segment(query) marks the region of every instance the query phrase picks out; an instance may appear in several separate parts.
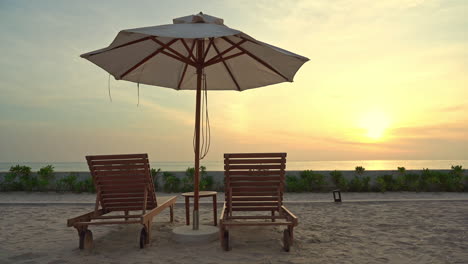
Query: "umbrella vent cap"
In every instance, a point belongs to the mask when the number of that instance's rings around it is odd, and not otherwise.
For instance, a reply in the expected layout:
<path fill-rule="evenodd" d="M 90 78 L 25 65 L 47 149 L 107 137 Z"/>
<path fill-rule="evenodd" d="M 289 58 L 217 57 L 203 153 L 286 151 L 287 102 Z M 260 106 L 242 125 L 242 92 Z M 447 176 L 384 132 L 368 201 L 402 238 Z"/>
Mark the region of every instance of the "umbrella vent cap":
<path fill-rule="evenodd" d="M 182 24 L 187 23 L 191 24 L 198 23 L 207 23 L 211 24 L 224 25 L 224 21 L 223 19 L 208 15 L 201 12 L 199 14 L 186 16 L 173 19 L 173 23 L 176 24 Z"/>

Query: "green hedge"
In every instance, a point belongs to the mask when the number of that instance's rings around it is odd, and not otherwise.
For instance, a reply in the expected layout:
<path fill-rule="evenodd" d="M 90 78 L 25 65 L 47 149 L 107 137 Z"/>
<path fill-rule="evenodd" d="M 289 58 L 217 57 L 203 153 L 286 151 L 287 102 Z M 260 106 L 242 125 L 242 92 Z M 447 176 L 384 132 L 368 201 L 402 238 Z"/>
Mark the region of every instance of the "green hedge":
<path fill-rule="evenodd" d="M 37 171 L 37 175 L 33 175 L 30 167 L 26 166 L 17 165 L 11 167 L 8 173 L 4 177 L 3 181 L 0 184 L 0 190 L 5 191 L 55 191 L 60 192 L 64 191 L 83 192 L 96 192 L 91 178 L 91 176 L 84 180 L 80 181 L 75 173 L 72 173 L 58 180 L 55 180 L 54 168 L 51 164 L 41 168 Z"/>
<path fill-rule="evenodd" d="M 424 168 L 420 174 L 412 173 L 407 173 L 404 167 L 398 167 L 397 174 L 385 174 L 376 177 L 372 186 L 370 176 L 366 176 L 365 168 L 359 166 L 355 168 L 355 176 L 348 180 L 344 177 L 342 172 L 336 170 L 329 173 L 329 181 L 325 181 L 327 176 L 310 170 L 301 171 L 298 176 L 286 175 L 286 191 L 291 192 L 312 192 L 329 191 L 337 188 L 343 191 L 359 192 L 374 191 L 384 192 L 389 191 L 440 191 L 453 192 L 468 191 L 468 176 L 464 176 L 464 170 L 461 165 L 453 166 L 449 172 L 434 171 Z M 0 190 L 5 191 L 49 191 L 96 192 L 91 177 L 79 181 L 77 173 L 72 173 L 60 179 L 55 180 L 54 166 L 50 165 L 43 167 L 33 175 L 30 167 L 17 165 L 11 167 L 0 184 Z M 179 178 L 170 172 L 152 169 L 151 173 L 155 189 L 167 192 L 184 192 L 193 191 L 194 168 L 187 168 L 184 177 Z M 215 184 L 213 177 L 209 175 L 205 166 L 200 166 L 200 190 L 212 190 L 223 191 L 224 183 Z M 162 176 L 162 186 L 160 182 L 160 176 Z"/>
<path fill-rule="evenodd" d="M 354 177 L 349 180 L 344 177 L 341 171 L 332 171 L 329 175 L 329 181 L 333 184 L 330 186 L 326 186 L 323 175 L 308 170 L 300 172 L 299 177 L 291 175 L 286 175 L 286 181 L 287 191 L 294 192 L 323 191 L 329 191 L 337 188 L 343 191 L 359 192 L 376 191 L 380 192 L 393 191 L 424 191 L 435 192 L 439 191 L 450 192 L 455 192 L 468 191 L 468 176 L 463 176 L 464 169 L 460 165 L 452 167 L 451 171 L 447 172 L 433 171 L 424 168 L 420 174 L 412 173 L 407 173 L 404 167 L 398 167 L 398 175 L 386 174 L 377 176 L 373 185 L 371 185 L 370 176 L 365 176 L 365 169 L 361 167 L 356 167 Z"/>

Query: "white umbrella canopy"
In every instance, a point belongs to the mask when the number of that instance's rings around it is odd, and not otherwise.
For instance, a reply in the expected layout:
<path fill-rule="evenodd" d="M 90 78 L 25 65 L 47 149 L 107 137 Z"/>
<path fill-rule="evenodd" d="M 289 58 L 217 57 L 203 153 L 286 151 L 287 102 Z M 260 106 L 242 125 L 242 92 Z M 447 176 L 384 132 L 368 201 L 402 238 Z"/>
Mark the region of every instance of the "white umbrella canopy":
<path fill-rule="evenodd" d="M 287 81 L 292 82 L 296 71 L 309 59 L 271 45 L 259 41 L 242 32 L 225 26 L 222 19 L 199 13 L 201 14 L 189 16 L 174 19 L 174 24 L 123 30 L 119 32 L 113 42 L 106 48 L 86 53 L 80 56 L 97 65 L 113 75 L 115 79 L 182 90 L 197 90 L 197 61 L 194 47 L 197 39 L 203 39 L 204 52 L 203 57 L 206 64 L 203 71 L 206 76 L 206 86 L 208 90 L 236 90 L 241 91 Z"/>
<path fill-rule="evenodd" d="M 233 90 L 240 91 L 283 82 L 292 82 L 294 76 L 300 67 L 310 59 L 257 40 L 238 30 L 225 26 L 222 19 L 201 13 L 173 19 L 173 24 L 122 30 L 108 47 L 80 55 L 113 75 L 115 79 L 181 90 L 196 90 L 195 136 L 194 141 L 195 160 L 193 230 L 198 230 L 200 138 L 200 105 L 202 90 Z M 205 123 L 208 118 L 206 112 Z"/>

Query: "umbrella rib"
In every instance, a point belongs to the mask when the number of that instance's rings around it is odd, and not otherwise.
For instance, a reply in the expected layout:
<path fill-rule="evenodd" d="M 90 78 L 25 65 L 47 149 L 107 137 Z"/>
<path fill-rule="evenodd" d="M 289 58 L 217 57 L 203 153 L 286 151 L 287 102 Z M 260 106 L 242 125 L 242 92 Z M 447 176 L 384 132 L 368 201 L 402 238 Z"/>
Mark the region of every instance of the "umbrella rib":
<path fill-rule="evenodd" d="M 181 39 L 181 40 L 189 55 L 189 57 L 190 57 L 194 60 L 192 61 L 196 61 L 196 59 L 193 54 L 193 50 L 195 46 L 195 40 L 193 43 L 192 48 L 189 48 L 186 42 L 185 43 L 185 39 Z"/>
<path fill-rule="evenodd" d="M 177 56 L 173 54 L 163 50 L 163 51 L 160 52 L 165 55 L 173 58 L 184 63 L 189 64 L 195 67 L 197 65 L 191 61 L 184 58 L 184 59 Z"/>
<path fill-rule="evenodd" d="M 179 39 L 174 39 L 170 41 L 162 46 L 152 53 L 139 62 L 129 69 L 118 78 L 121 79 L 134 70 L 159 53 L 161 53 L 166 46 L 169 46 L 176 42 Z"/>
<path fill-rule="evenodd" d="M 172 57 L 179 60 L 180 61 L 191 64 L 191 65 L 196 66 L 196 63 L 190 60 L 190 58 L 185 56 L 181 54 L 177 51 L 168 46 L 164 48 L 175 54 L 175 55 L 163 51 L 162 53 L 164 54 Z M 150 39 L 154 40 L 153 41 L 162 46 L 165 44 L 154 37 Z"/>
<path fill-rule="evenodd" d="M 152 37 L 147 36 L 149 37 L 146 37 L 139 39 L 123 44 L 120 45 L 107 50 L 105 50 L 91 54 L 88 56 L 92 56 L 100 54 L 104 52 L 106 52 L 114 50 L 120 48 L 137 43 L 147 40 L 148 40 Z M 83 57 L 83 55 L 80 56 Z"/>
<path fill-rule="evenodd" d="M 245 39 L 235 44 L 231 43 L 233 42 L 230 43 L 232 46 L 228 48 L 219 54 L 215 56 L 205 63 L 208 64 L 212 64 L 213 61 L 219 59 L 223 55 L 227 53 L 235 48 L 239 48 L 239 44 L 240 45 L 247 41 Z"/>
<path fill-rule="evenodd" d="M 180 90 L 181 85 L 185 77 L 186 72 L 188 65 L 188 63 L 186 63 L 184 68 L 183 73 L 180 80 L 179 81 L 177 88 L 177 90 Z M 188 45 L 187 47 L 184 39 L 182 39 L 180 40 L 184 43 L 184 47 L 185 45 L 190 56 L 192 56 L 194 47 L 195 47 L 196 42 L 194 40 L 191 49 L 188 49 Z"/>
<path fill-rule="evenodd" d="M 223 60 L 221 61 L 229 74 L 231 78 L 235 84 L 239 92 L 240 90 L 241 92 L 241 89 L 237 81 L 229 68 L 226 63 L 225 60 Z M 222 54 L 221 56 L 220 53 L 218 49 L 214 43 L 213 42 L 213 46 L 216 51 L 221 58 L 222 58 Z"/>
<path fill-rule="evenodd" d="M 185 64 L 185 66 L 180 80 L 179 81 L 177 88 L 177 90 L 180 90 L 181 85 L 185 76 L 187 68 L 188 68 L 188 64 Z"/>
<path fill-rule="evenodd" d="M 249 56 L 269 69 L 286 80 L 286 81 L 290 81 L 290 80 L 270 65 L 261 59 L 251 53 L 245 49 L 239 46 L 237 48 L 243 51 Z M 222 37 L 224 40 L 233 45 L 235 44 L 232 41 L 225 37 Z"/>
<path fill-rule="evenodd" d="M 235 57 L 237 57 L 246 53 L 243 51 L 237 53 L 223 58 L 223 57 L 214 61 L 212 61 L 209 63 L 205 64 L 205 67 L 207 67 L 214 64 L 218 63 L 222 61 L 226 61 Z"/>
<path fill-rule="evenodd" d="M 208 46 L 203 57 L 203 61 L 205 61 L 205 60 L 210 48 L 214 41 L 214 38 L 210 38 L 210 41 Z"/>

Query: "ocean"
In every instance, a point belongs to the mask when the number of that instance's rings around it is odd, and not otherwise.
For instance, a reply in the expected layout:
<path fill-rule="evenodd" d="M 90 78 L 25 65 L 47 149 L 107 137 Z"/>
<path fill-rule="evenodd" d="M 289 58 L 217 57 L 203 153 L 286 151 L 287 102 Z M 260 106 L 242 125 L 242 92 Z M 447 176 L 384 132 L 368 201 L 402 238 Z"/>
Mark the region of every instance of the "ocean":
<path fill-rule="evenodd" d="M 435 169 L 451 169 L 451 165 L 462 165 L 464 169 L 468 168 L 468 160 L 365 160 L 343 161 L 295 161 L 287 160 L 287 170 L 354 170 L 356 166 L 361 166 L 368 170 L 397 170 L 398 167 L 404 167 L 408 170 L 420 170 L 424 168 Z M 32 171 L 36 171 L 45 166 L 52 165 L 55 171 L 73 172 L 84 171 L 89 171 L 86 162 L 0 162 L 0 172 L 5 172 L 9 170 L 11 166 L 19 165 L 23 165 L 31 167 Z M 163 171 L 184 171 L 189 167 L 193 167 L 193 161 L 188 161 L 184 162 L 151 162 L 151 167 L 157 169 L 159 168 Z M 201 160 L 201 165 L 206 167 L 208 171 L 223 171 L 223 161 L 205 161 Z"/>

